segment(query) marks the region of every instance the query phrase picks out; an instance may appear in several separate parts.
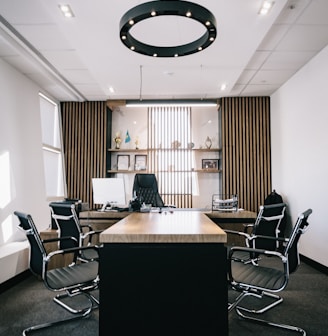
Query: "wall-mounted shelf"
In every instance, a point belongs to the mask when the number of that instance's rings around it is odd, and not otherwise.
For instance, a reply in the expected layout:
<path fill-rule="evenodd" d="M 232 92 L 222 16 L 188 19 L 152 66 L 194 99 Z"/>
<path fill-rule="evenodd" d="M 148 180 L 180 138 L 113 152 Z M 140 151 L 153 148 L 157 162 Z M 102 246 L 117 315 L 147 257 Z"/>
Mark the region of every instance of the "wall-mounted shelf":
<path fill-rule="evenodd" d="M 168 172 L 173 173 L 178 172 L 205 173 L 221 173 L 221 170 L 215 169 L 200 169 L 198 170 L 193 170 L 183 171 L 175 170 L 159 171 L 162 173 Z M 106 172 L 113 174 L 121 173 L 122 174 L 126 174 L 137 173 L 141 174 L 143 173 L 145 174 L 150 172 L 147 170 L 109 170 Z"/>
<path fill-rule="evenodd" d="M 175 151 L 179 150 L 180 151 L 184 151 L 188 150 L 200 152 L 216 152 L 221 151 L 221 148 L 209 148 L 211 149 L 205 148 L 195 148 L 191 149 L 185 148 L 151 148 L 145 149 L 147 148 L 141 149 L 127 149 L 125 148 L 121 149 L 109 148 L 108 151 L 111 152 L 129 152 L 134 153 L 139 152 L 158 151 L 164 150 L 166 151 L 170 150 L 171 151 Z"/>
<path fill-rule="evenodd" d="M 219 173 L 223 172 L 219 169 L 200 169 L 198 170 L 194 170 L 191 172 L 204 173 Z"/>
<path fill-rule="evenodd" d="M 121 149 L 117 149 L 109 148 L 108 151 L 111 152 L 115 152 L 119 153 L 122 152 L 129 153 L 127 152 L 133 153 L 146 152 L 149 150 L 147 149 L 125 149 L 127 148 Z"/>
<path fill-rule="evenodd" d="M 141 174 L 145 173 L 143 174 L 150 173 L 146 170 L 108 170 L 107 172 L 111 174 L 118 174 L 116 173 L 126 174 L 137 173 Z"/>
<path fill-rule="evenodd" d="M 158 152 L 163 151 L 161 152 L 176 151 L 189 151 L 197 153 L 218 153 L 223 149 L 219 148 L 191 148 L 193 149 L 185 148 L 150 148 L 134 149 L 122 148 L 118 149 L 114 148 L 109 148 L 108 151 L 114 155 L 119 154 L 135 154 L 135 155 L 139 154 L 143 155 L 144 154 L 148 155 L 151 152 L 157 151 Z M 173 172 L 171 173 L 180 172 L 192 172 L 205 174 L 212 173 L 221 173 L 221 169 L 219 169 L 215 168 L 201 169 L 193 169 L 184 171 L 174 170 L 167 170 L 161 172 Z M 119 169 L 111 169 L 107 170 L 107 174 L 118 174 L 118 173 L 122 174 L 145 173 L 149 173 L 149 170 L 138 170 L 132 169 L 134 170 L 123 169 L 117 170 Z"/>

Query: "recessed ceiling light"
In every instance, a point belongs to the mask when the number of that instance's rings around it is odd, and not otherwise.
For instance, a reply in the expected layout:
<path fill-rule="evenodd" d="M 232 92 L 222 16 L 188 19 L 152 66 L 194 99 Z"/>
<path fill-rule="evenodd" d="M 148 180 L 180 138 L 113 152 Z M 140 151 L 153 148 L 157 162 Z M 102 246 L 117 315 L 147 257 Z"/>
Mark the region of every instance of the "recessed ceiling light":
<path fill-rule="evenodd" d="M 221 86 L 221 91 L 222 91 L 226 90 L 227 86 L 224 82 Z"/>
<path fill-rule="evenodd" d="M 63 4 L 65 5 L 59 5 L 59 7 L 62 13 L 66 18 L 70 18 L 74 17 L 74 16 L 73 12 L 68 4 Z"/>
<path fill-rule="evenodd" d="M 268 0 L 264 0 L 260 9 L 259 12 L 260 15 L 267 15 L 273 6 L 274 5 L 274 1 Z"/>
<path fill-rule="evenodd" d="M 111 85 L 109 88 L 110 93 L 114 93 L 115 91 L 113 87 Z"/>

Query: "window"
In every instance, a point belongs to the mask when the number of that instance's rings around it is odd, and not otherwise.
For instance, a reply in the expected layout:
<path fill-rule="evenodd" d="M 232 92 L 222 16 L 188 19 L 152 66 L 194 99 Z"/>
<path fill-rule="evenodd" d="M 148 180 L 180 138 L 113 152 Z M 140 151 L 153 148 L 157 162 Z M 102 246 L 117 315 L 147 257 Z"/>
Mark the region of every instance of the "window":
<path fill-rule="evenodd" d="M 65 181 L 63 165 L 63 154 L 61 136 L 61 130 L 59 110 L 57 104 L 41 93 L 39 94 L 40 100 L 40 109 L 42 133 L 42 143 L 44 166 L 47 199 L 63 198 L 65 194 Z"/>
<path fill-rule="evenodd" d="M 149 169 L 157 175 L 160 192 L 166 204 L 174 204 L 178 207 L 188 208 L 192 206 L 192 151 L 189 146 L 191 142 L 191 107 L 153 107 L 148 109 L 149 126 L 148 142 L 150 149 Z"/>

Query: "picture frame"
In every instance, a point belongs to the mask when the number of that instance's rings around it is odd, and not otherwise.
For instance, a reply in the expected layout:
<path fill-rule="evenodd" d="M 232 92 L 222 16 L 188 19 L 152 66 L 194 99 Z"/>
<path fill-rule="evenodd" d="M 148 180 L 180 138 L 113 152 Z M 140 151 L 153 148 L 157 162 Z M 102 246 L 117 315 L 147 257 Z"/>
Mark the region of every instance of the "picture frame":
<path fill-rule="evenodd" d="M 117 155 L 117 170 L 129 170 L 130 162 L 130 156 L 128 155 Z"/>
<path fill-rule="evenodd" d="M 141 155 L 137 154 L 136 156 L 135 154 L 135 170 L 146 170 L 147 168 L 147 155 Z"/>
<path fill-rule="evenodd" d="M 202 159 L 202 169 L 206 169 L 217 170 L 219 169 L 219 159 Z"/>

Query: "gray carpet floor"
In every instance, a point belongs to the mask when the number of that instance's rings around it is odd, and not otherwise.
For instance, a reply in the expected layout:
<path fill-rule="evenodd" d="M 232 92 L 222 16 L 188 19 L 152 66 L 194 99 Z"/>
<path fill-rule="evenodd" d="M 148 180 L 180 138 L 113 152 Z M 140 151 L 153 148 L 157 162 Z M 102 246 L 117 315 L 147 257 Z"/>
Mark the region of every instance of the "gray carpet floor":
<path fill-rule="evenodd" d="M 295 325 L 305 329 L 308 336 L 328 336 L 328 276 L 302 262 L 296 273 L 292 274 L 288 286 L 282 293 L 284 302 L 265 314 L 265 318 L 278 322 Z M 42 282 L 30 276 L 1 294 L 0 295 L 0 336 L 12 336 L 21 335 L 24 328 L 37 324 L 51 321 L 71 315 L 53 302 L 54 293 L 46 289 Z M 64 335 L 71 336 L 97 336 L 99 329 L 98 325 L 99 311 L 94 310 L 89 318 L 76 321 L 34 333 L 35 335 L 52 336 Z M 229 315 L 229 336 L 280 336 L 297 334 L 255 324 L 240 319 L 233 310 Z M 236 296 L 235 292 L 229 291 L 229 301 Z"/>

